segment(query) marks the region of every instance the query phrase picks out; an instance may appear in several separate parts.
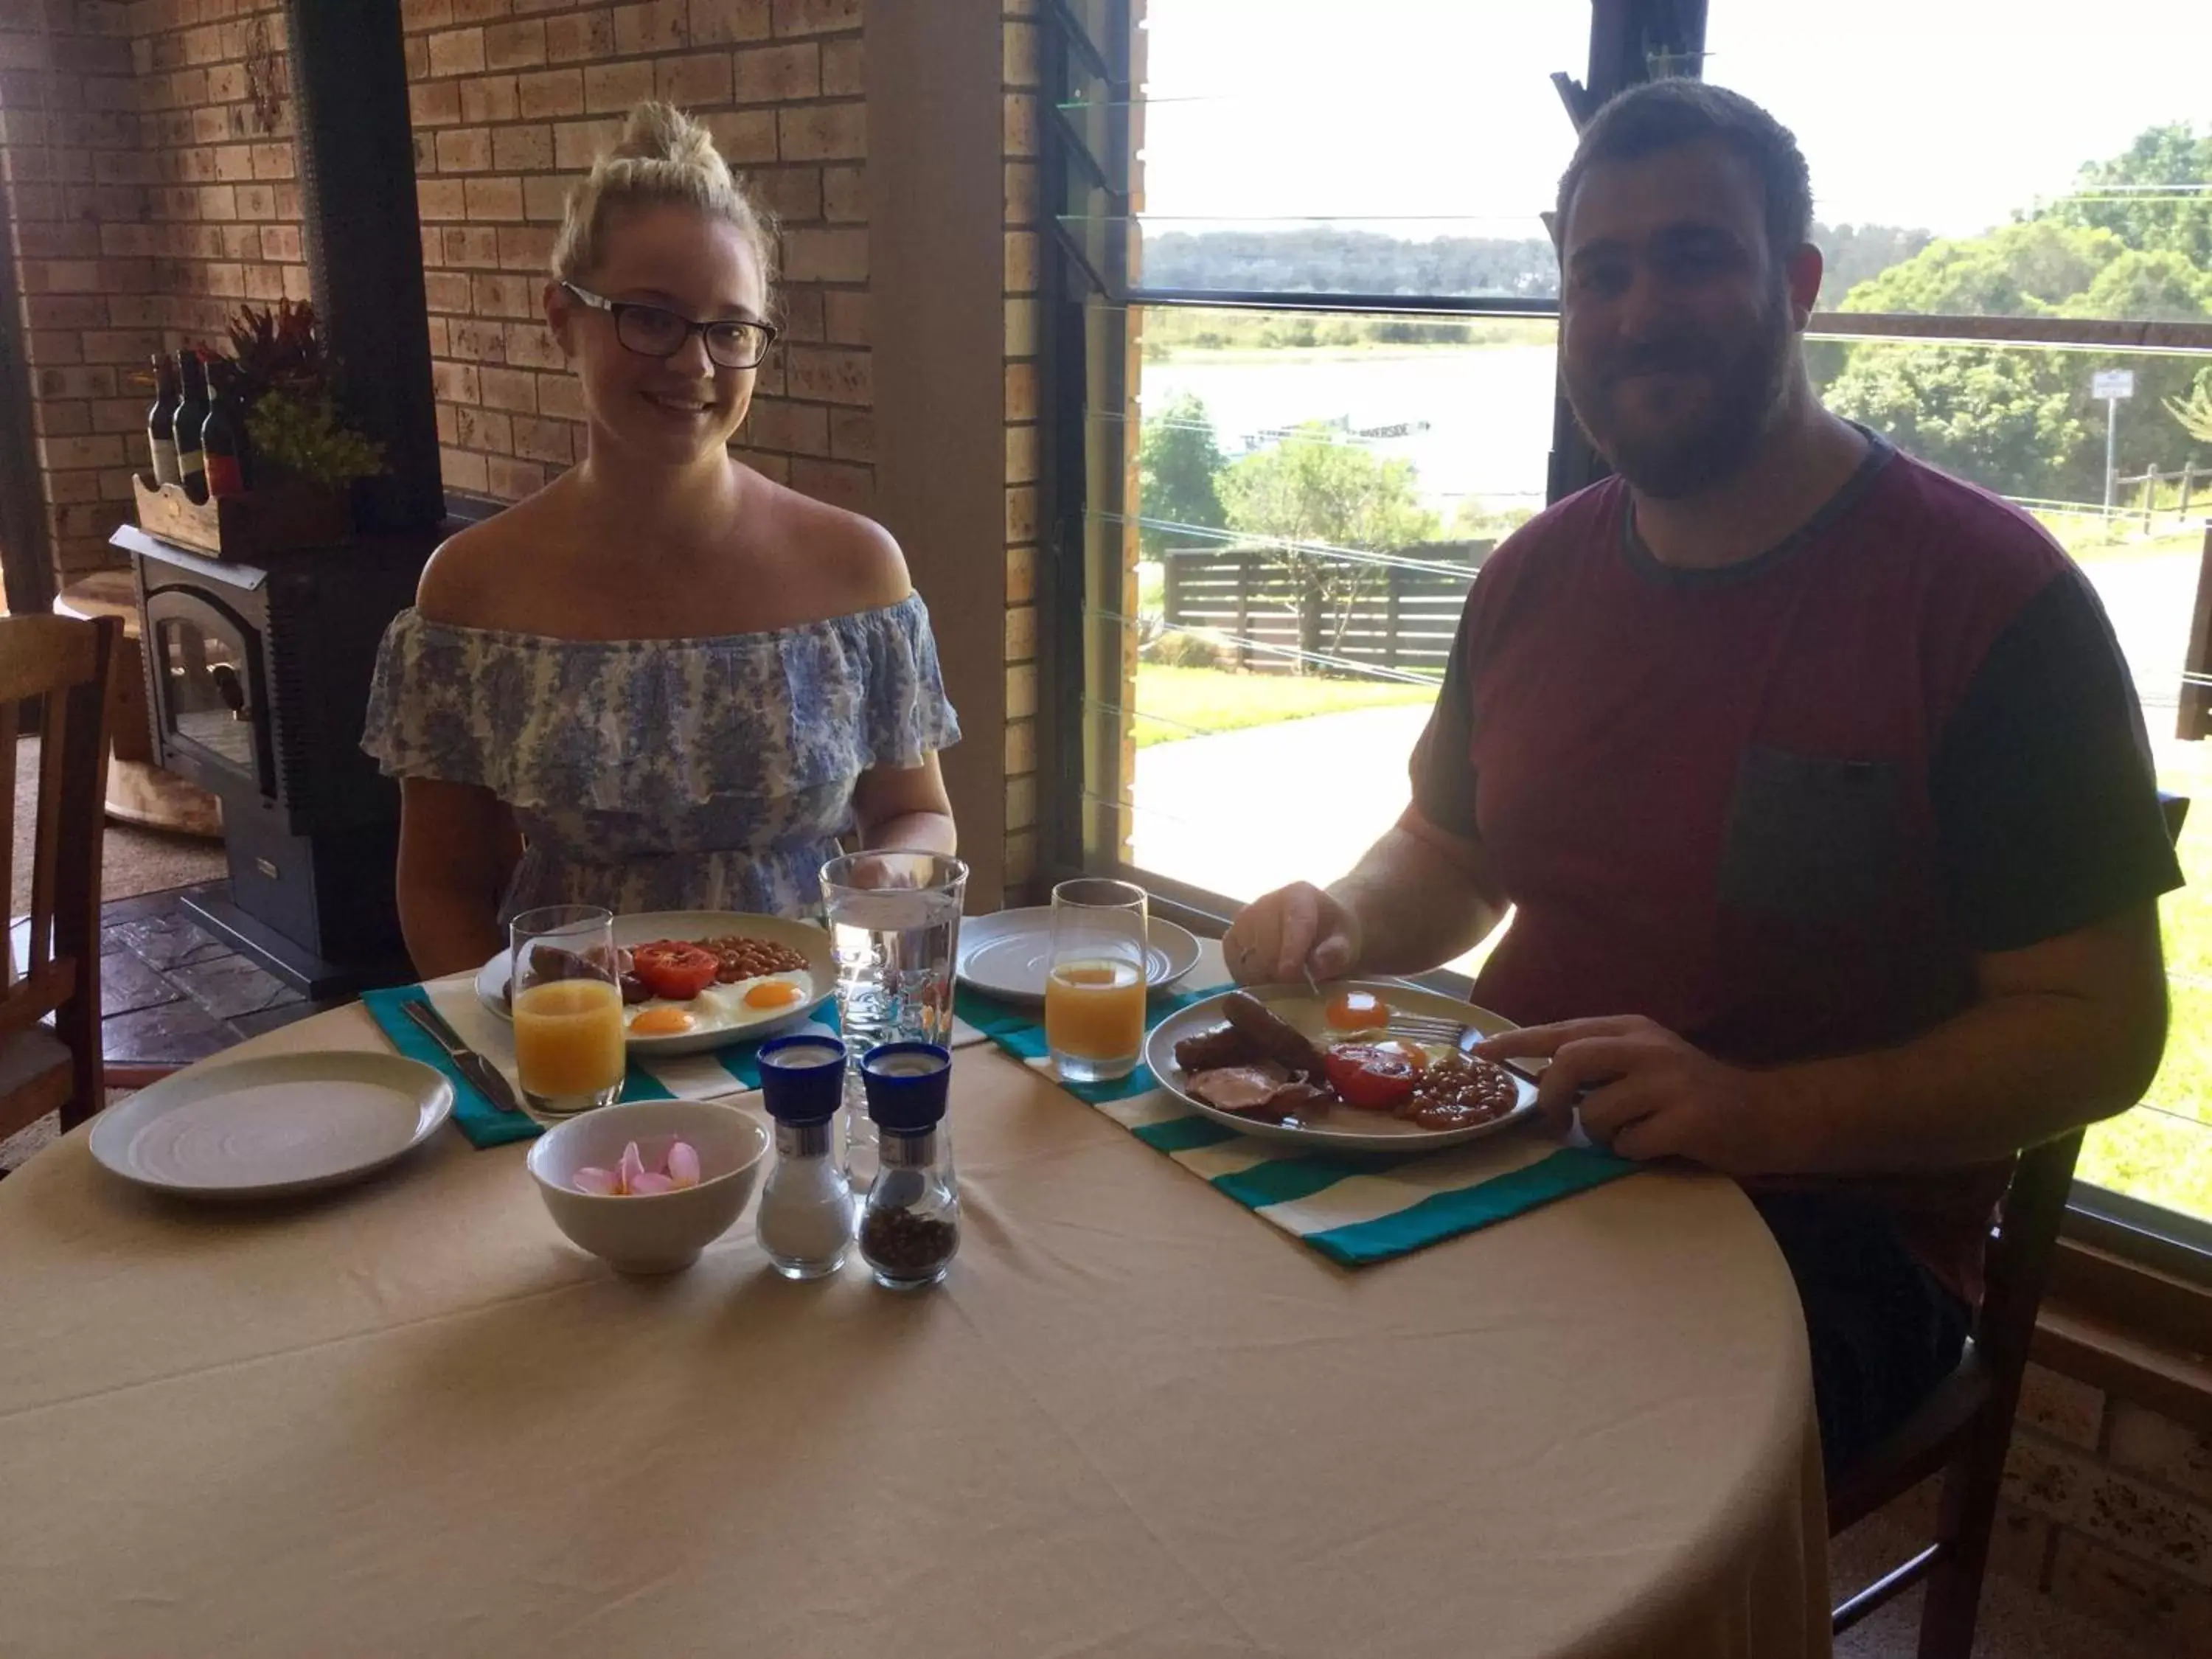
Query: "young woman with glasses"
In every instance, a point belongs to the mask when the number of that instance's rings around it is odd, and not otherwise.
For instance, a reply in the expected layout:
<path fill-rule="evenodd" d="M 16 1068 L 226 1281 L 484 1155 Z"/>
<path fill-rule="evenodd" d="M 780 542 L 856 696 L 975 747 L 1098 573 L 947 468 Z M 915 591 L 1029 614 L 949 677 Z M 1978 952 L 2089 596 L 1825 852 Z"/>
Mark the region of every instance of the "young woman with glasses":
<path fill-rule="evenodd" d="M 644 103 L 570 199 L 544 300 L 551 334 L 580 375 L 587 438 L 574 465 L 537 494 L 446 542 L 383 643 L 363 745 L 403 787 L 399 908 L 416 969 L 428 976 L 477 965 L 500 949 L 504 918 L 534 905 L 582 902 L 623 912 L 694 908 L 798 915 L 817 903 L 818 866 L 849 836 L 866 845 L 953 851 L 954 827 L 935 752 L 957 739 L 925 608 L 894 540 L 879 525 L 774 483 L 730 454 L 773 339 L 774 227 L 720 157 L 706 129 L 665 105 Z"/>

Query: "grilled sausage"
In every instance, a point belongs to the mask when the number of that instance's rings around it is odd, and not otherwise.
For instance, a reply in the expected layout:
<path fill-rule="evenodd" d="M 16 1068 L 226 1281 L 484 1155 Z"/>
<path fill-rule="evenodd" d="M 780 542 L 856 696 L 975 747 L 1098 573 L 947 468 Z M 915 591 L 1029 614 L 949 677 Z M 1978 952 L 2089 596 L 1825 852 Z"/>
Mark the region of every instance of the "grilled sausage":
<path fill-rule="evenodd" d="M 1224 1025 L 1183 1038 L 1175 1045 L 1175 1059 L 1187 1073 L 1250 1063 L 1267 1057 L 1258 1045 L 1231 1026 Z"/>
<path fill-rule="evenodd" d="M 1267 1058 L 1276 1060 L 1291 1071 L 1318 1076 L 1325 1070 L 1322 1054 L 1305 1036 L 1248 994 L 1237 991 L 1224 999 L 1221 1011 L 1231 1027 L 1258 1046 Z"/>

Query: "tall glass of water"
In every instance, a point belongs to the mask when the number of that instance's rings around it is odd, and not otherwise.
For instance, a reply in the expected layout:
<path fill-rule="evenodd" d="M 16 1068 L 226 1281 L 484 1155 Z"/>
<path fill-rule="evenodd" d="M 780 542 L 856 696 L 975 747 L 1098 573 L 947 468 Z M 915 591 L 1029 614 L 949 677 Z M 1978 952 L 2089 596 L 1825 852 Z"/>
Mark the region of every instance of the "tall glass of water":
<path fill-rule="evenodd" d="M 958 859 L 926 852 L 878 851 L 843 855 L 823 865 L 820 877 L 838 973 L 837 998 L 841 1026 L 850 1059 L 846 1089 L 848 1164 L 856 1182 L 872 1179 L 875 1162 L 874 1128 L 867 1115 L 858 1065 L 872 1046 L 888 1042 L 920 1041 L 947 1047 L 952 1025 L 955 957 L 968 866 Z"/>

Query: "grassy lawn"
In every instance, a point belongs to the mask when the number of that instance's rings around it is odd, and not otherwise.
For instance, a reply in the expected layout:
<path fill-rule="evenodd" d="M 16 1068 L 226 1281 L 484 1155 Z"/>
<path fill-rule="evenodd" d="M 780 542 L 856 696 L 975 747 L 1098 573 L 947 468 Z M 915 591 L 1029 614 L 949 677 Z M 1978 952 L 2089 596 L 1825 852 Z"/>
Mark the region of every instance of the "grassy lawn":
<path fill-rule="evenodd" d="M 2203 530 L 2199 524 L 2180 524 L 2168 512 L 2157 514 L 2152 532 L 2143 532 L 2140 516 L 2110 520 L 2094 514 L 2072 514 L 2045 511 L 2034 514 L 2079 563 L 2091 564 L 2108 560 L 2149 558 L 2197 552 L 2203 545 Z M 2212 483 L 2208 483 L 2206 495 L 2212 498 Z"/>
<path fill-rule="evenodd" d="M 2158 752 L 2160 785 L 2192 802 L 2179 850 L 2187 885 L 2160 901 L 2171 991 L 2171 1024 L 2165 1060 L 2142 1108 L 2090 1131 L 2079 1170 L 2082 1178 L 2155 1202 L 2212 1218 L 2212 744 L 2172 741 L 2171 711 L 2147 710 Z"/>
<path fill-rule="evenodd" d="M 1135 739 L 1139 747 L 1321 715 L 1370 708 L 1432 702 L 1434 688 L 1401 683 L 1292 677 L 1145 664 L 1138 669 Z"/>

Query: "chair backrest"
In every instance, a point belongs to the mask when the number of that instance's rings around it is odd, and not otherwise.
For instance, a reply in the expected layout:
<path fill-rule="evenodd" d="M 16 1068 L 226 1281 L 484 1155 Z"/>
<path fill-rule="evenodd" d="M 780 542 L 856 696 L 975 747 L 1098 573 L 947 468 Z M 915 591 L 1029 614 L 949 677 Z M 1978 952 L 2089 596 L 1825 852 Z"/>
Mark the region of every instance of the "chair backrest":
<path fill-rule="evenodd" d="M 11 951 L 0 948 L 0 1037 L 36 1022 L 69 1000 L 98 957 L 100 877 L 112 672 L 120 627 L 112 618 L 88 621 L 36 615 L 0 618 L 0 805 L 10 833 L 0 836 L 0 892 L 12 893 L 20 704 L 33 698 L 40 702 L 39 769 L 32 854 L 27 949 L 20 981 L 11 973 Z"/>
<path fill-rule="evenodd" d="M 2077 1130 L 2022 1152 L 2002 1207 L 1998 1226 L 1985 1261 L 1984 1293 L 1973 1329 L 1976 1350 L 1996 1378 L 2016 1377 L 2026 1362 L 2037 1315 L 2069 1194 L 2083 1133 Z"/>

